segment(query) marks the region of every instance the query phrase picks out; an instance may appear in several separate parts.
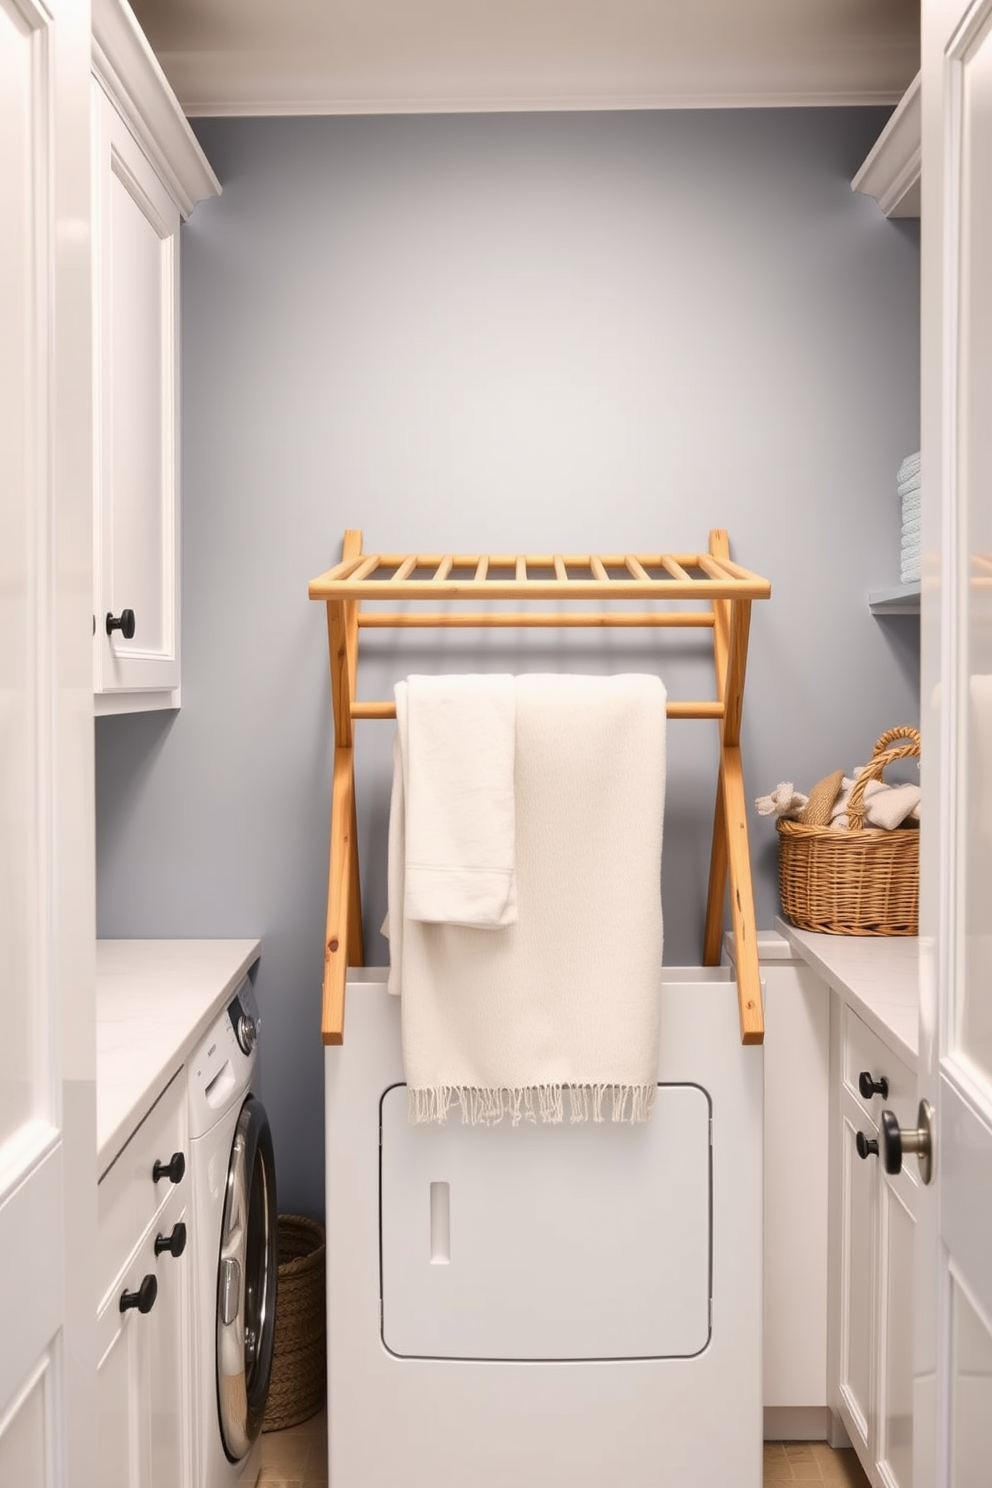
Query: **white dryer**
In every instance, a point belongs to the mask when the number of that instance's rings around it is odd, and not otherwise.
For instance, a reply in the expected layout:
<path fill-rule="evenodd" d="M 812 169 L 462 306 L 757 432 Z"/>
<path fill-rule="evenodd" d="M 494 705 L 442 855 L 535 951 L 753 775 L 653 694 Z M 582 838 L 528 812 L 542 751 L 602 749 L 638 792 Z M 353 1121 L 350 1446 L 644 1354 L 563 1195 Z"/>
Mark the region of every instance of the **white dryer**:
<path fill-rule="evenodd" d="M 246 977 L 192 1055 L 188 1065 L 189 1135 L 193 1248 L 192 1306 L 194 1481 L 197 1488 L 251 1488 L 260 1473 L 259 1437 L 268 1393 L 272 1365 L 278 1260 L 276 1190 L 272 1141 L 266 1112 L 254 1089 L 257 1068 L 259 1019 L 254 992 Z"/>

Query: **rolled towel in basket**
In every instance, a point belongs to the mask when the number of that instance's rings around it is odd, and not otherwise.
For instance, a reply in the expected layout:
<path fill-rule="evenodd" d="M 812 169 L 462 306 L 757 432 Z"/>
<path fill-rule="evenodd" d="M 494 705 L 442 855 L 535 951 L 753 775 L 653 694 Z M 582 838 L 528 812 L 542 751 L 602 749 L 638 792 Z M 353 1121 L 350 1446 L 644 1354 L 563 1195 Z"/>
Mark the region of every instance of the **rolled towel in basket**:
<path fill-rule="evenodd" d="M 880 780 L 869 781 L 864 791 L 865 827 L 894 830 L 911 818 L 919 819 L 921 788 L 911 782 L 891 786 Z M 847 808 L 850 791 L 862 769 L 857 769 L 853 778 L 844 777 L 842 787 L 831 811 L 830 827 L 840 830 L 847 830 L 850 824 Z"/>

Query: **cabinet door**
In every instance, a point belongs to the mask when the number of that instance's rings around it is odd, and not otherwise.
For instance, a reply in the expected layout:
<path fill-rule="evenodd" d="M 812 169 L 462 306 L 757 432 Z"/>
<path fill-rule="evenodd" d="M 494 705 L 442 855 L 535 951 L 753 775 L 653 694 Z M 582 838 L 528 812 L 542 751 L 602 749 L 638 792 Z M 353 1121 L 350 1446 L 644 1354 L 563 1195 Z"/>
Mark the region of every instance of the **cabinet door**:
<path fill-rule="evenodd" d="M 840 1245 L 840 1332 L 839 1385 L 840 1403 L 848 1431 L 867 1455 L 872 1415 L 873 1323 L 874 1316 L 873 1273 L 877 1202 L 877 1157 L 860 1158 L 855 1144 L 859 1131 L 868 1139 L 877 1141 L 879 1133 L 846 1088 L 842 1088 L 840 1106 L 840 1163 L 841 1185 Z"/>
<path fill-rule="evenodd" d="M 185 1488 L 191 1481 L 189 1470 L 190 1443 L 189 1310 L 188 1252 L 177 1258 L 167 1252 L 155 1255 L 155 1237 L 170 1235 L 176 1223 L 187 1224 L 187 1209 L 178 1192 L 145 1236 L 98 1314 L 101 1488 Z M 120 1312 L 120 1297 L 126 1291 L 136 1291 L 147 1276 L 155 1276 L 158 1291 L 152 1309 L 144 1316 L 136 1309 Z"/>
<path fill-rule="evenodd" d="M 916 1183 L 905 1167 L 898 1176 L 890 1177 L 879 1168 L 879 1258 L 878 1283 L 879 1355 L 877 1377 L 877 1439 L 875 1454 L 881 1480 L 895 1488 L 911 1488 L 913 1447 L 914 1249 Z"/>
<path fill-rule="evenodd" d="M 166 1251 L 154 1258 L 159 1288 L 156 1308 L 148 1318 L 153 1324 L 148 1337 L 150 1405 L 151 1488 L 182 1488 L 190 1481 L 187 1469 L 190 1441 L 190 1408 L 192 1385 L 190 1375 L 190 1270 L 192 1255 L 190 1246 L 178 1258 Z M 178 1225 L 189 1227 L 188 1210 L 178 1191 L 155 1226 L 155 1234 L 168 1239 Z M 154 1257 L 154 1236 L 149 1252 Z"/>
<path fill-rule="evenodd" d="M 95 388 L 94 474 L 95 534 L 95 686 L 99 711 L 178 706 L 179 664 L 176 391 L 178 209 L 102 87 L 93 81 L 94 186 Z M 123 626 L 108 631 L 108 616 L 118 621 L 127 610 L 134 614 L 134 634 L 129 638 Z"/>

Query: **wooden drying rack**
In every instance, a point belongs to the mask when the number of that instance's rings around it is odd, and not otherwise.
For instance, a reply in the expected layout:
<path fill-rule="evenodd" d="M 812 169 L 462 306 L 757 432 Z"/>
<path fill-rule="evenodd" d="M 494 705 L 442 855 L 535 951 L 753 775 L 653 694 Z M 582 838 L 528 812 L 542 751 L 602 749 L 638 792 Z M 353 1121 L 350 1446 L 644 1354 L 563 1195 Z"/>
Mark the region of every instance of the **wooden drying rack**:
<path fill-rule="evenodd" d="M 353 746 L 355 720 L 395 718 L 395 703 L 356 700 L 358 638 L 361 628 L 460 627 L 686 627 L 712 630 L 716 679 L 716 700 L 667 702 L 668 718 L 712 718 L 719 722 L 720 753 L 702 964 L 715 966 L 720 960 L 725 888 L 729 880 L 742 1043 L 762 1043 L 763 1023 L 740 739 L 751 601 L 770 597 L 770 583 L 730 560 L 728 533 L 714 529 L 706 553 L 631 555 L 364 555 L 360 530 L 345 532 L 341 562 L 309 584 L 309 598 L 326 603 L 335 743 L 322 1021 L 323 1043 L 342 1044 L 347 967 L 364 965 Z M 707 601 L 708 609 L 516 611 L 361 611 L 362 600 L 383 601 L 557 601 Z"/>

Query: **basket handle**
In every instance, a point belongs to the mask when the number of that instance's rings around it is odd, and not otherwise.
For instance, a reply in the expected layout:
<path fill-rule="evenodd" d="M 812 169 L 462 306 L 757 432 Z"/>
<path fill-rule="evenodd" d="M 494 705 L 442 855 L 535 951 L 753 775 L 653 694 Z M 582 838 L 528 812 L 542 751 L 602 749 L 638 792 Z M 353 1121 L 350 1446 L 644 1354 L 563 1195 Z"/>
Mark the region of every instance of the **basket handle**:
<path fill-rule="evenodd" d="M 851 789 L 847 804 L 849 831 L 856 832 L 863 831 L 865 814 L 864 795 L 867 784 L 874 779 L 880 779 L 886 767 L 898 759 L 909 757 L 920 757 L 919 733 L 915 730 L 893 730 L 881 738 L 886 739 L 891 736 L 899 737 L 915 735 L 914 742 L 895 748 L 878 752 L 878 745 L 869 762 L 864 768 Z"/>
<path fill-rule="evenodd" d="M 919 730 L 911 726 L 903 726 L 888 730 L 879 737 L 874 746 L 872 752 L 873 757 L 889 749 L 894 742 L 899 739 L 910 739 L 915 745 L 915 754 L 919 757 L 921 744 L 921 735 Z"/>

